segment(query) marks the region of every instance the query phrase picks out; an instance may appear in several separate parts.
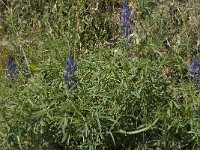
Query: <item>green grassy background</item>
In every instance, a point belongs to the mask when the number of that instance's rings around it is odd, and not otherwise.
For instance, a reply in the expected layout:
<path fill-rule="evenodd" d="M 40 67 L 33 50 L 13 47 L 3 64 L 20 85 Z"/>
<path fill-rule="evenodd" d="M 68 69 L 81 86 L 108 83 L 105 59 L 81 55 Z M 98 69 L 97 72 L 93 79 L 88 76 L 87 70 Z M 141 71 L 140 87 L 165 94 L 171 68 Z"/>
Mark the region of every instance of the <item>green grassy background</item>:
<path fill-rule="evenodd" d="M 177 0 L 173 1 L 153 0 L 130 0 L 129 4 L 134 13 L 133 18 L 135 22 L 133 38 L 135 42 L 131 45 L 123 44 L 123 37 L 120 32 L 121 27 L 120 18 L 122 1 L 112 0 L 41 0 L 37 1 L 25 0 L 9 0 L 0 2 L 0 100 L 0 149 L 23 149 L 27 150 L 46 149 L 52 150 L 73 149 L 143 149 L 167 149 L 171 150 L 180 149 L 200 149 L 200 103 L 199 92 L 193 89 L 194 85 L 188 75 L 188 67 L 194 55 L 199 60 L 200 38 L 200 2 L 196 0 Z M 78 67 L 75 76 L 78 81 L 76 90 L 66 90 L 66 83 L 64 79 L 65 62 L 71 50 Z M 15 57 L 18 73 L 14 80 L 8 80 L 5 74 L 7 67 L 7 56 Z M 8 87 L 12 82 L 13 88 Z"/>

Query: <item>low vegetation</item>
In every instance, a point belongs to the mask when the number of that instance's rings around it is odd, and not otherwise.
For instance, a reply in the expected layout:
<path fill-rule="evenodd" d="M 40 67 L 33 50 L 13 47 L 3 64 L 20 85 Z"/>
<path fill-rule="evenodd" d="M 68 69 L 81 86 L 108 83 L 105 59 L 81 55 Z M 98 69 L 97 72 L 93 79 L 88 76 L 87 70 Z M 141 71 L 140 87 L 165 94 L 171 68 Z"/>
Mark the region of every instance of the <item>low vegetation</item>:
<path fill-rule="evenodd" d="M 131 0 L 127 1 L 109 0 L 42 0 L 38 1 L 24 0 L 0 0 L 0 7 L 0 97 L 0 148 L 12 150 L 18 149 L 33 150 L 47 149 L 51 150 L 78 149 L 125 149 L 129 150 L 136 149 L 169 149 L 173 150 L 180 149 L 200 149 L 200 102 L 199 93 L 200 59 L 199 55 L 200 45 L 200 2 L 196 0 L 176 0 L 172 1 L 156 0 Z"/>

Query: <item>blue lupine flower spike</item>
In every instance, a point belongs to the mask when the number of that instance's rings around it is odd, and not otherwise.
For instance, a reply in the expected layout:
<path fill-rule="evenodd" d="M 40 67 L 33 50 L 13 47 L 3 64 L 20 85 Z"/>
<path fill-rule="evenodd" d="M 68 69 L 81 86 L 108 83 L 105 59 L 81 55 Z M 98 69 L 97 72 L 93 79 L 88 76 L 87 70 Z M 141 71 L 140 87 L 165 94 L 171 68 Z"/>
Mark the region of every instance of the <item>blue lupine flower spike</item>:
<path fill-rule="evenodd" d="M 76 87 L 76 85 L 77 81 L 74 76 L 76 69 L 77 71 L 77 66 L 74 60 L 73 59 L 72 53 L 70 51 L 68 58 L 65 63 L 66 65 L 66 70 L 64 70 L 65 75 L 66 73 L 65 80 L 67 83 L 68 84 L 67 89 L 70 89 L 73 85 L 75 89 Z"/>
<path fill-rule="evenodd" d="M 7 64 L 8 68 L 7 72 L 6 70 L 6 75 L 8 79 L 14 79 L 15 75 L 16 77 L 17 71 L 17 65 L 16 65 L 13 57 L 9 57 L 8 60 Z"/>
<path fill-rule="evenodd" d="M 189 66 L 189 75 L 192 79 L 192 80 L 195 85 L 194 89 L 197 90 L 199 89 L 198 86 L 199 79 L 198 79 L 200 76 L 200 63 L 194 58 L 192 58 L 192 61 L 190 65 Z"/>
<path fill-rule="evenodd" d="M 124 2 L 123 5 L 121 16 L 122 28 L 121 32 L 124 34 L 124 38 L 127 39 L 128 39 L 129 43 L 132 43 L 132 37 L 128 37 L 131 36 L 129 35 L 133 33 L 133 26 L 132 15 L 133 17 L 132 11 L 129 6 L 127 2 Z"/>

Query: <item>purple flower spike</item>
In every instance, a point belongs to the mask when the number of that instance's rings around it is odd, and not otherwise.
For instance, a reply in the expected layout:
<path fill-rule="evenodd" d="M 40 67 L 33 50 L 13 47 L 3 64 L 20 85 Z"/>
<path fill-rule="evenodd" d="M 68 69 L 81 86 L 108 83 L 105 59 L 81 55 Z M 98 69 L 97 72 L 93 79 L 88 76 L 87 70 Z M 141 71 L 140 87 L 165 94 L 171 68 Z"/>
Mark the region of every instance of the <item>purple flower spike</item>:
<path fill-rule="evenodd" d="M 129 43 L 132 43 L 132 38 L 129 37 L 129 35 L 133 33 L 133 25 L 134 23 L 131 18 L 132 18 L 133 15 L 131 10 L 127 2 L 124 2 L 121 14 L 122 30 L 120 31 L 124 34 L 124 38 L 128 38 Z"/>
<path fill-rule="evenodd" d="M 192 61 L 190 65 L 189 66 L 189 76 L 192 78 L 195 85 L 194 89 L 195 87 L 195 91 L 196 90 L 200 89 L 198 87 L 198 83 L 199 81 L 198 77 L 200 77 L 200 63 L 194 58 L 192 58 Z"/>
<path fill-rule="evenodd" d="M 14 79 L 14 78 L 17 74 L 17 65 L 15 63 L 14 58 L 10 57 L 9 56 L 7 64 L 8 68 L 7 72 L 6 70 L 6 75 L 8 79 Z"/>
<path fill-rule="evenodd" d="M 73 59 L 72 53 L 70 51 L 68 58 L 65 63 L 66 65 L 66 70 L 64 70 L 65 75 L 66 73 L 65 80 L 67 83 L 68 84 L 67 89 L 70 89 L 72 86 L 73 84 L 76 89 L 76 85 L 77 81 L 74 77 L 75 71 L 77 70 L 77 66 L 74 60 Z"/>
<path fill-rule="evenodd" d="M 198 61 L 194 58 L 193 57 L 191 64 L 189 66 L 189 71 L 190 69 L 189 75 L 190 77 L 194 77 L 196 74 L 199 75 L 200 75 L 200 70 L 199 69 L 200 65 Z"/>

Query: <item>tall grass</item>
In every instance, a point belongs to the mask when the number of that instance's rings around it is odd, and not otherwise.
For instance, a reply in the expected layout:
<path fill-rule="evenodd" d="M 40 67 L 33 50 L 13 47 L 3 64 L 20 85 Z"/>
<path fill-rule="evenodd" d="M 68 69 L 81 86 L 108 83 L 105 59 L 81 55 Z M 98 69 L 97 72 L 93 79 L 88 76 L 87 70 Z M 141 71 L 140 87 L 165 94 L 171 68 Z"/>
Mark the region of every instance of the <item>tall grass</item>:
<path fill-rule="evenodd" d="M 189 65 L 193 56 L 199 61 L 200 7 L 200 2 L 196 0 L 184 1 L 158 1 L 154 0 L 128 1 L 129 6 L 133 12 L 132 18 L 134 22 L 133 34 L 129 35 L 133 40 L 133 44 L 124 43 L 124 37 L 120 31 L 122 27 L 121 22 L 122 1 L 112 0 L 81 0 L 77 1 L 71 0 L 60 1 L 48 0 L 33 1 L 29 0 L 8 0 L 7 3 L 0 1 L 2 14 L 0 20 L 4 30 L 0 38 L 8 41 L 0 49 L 0 83 L 0 137 L 0 149 L 93 149 L 200 149 L 200 119 L 199 115 L 200 109 L 199 91 L 194 89 L 194 84 L 189 74 Z M 77 67 L 74 78 L 78 80 L 76 88 L 67 88 L 68 84 L 65 80 L 66 59 L 71 51 Z M 6 76 L 7 66 L 7 61 L 8 57 L 13 57 L 17 66 L 17 74 L 12 80 Z"/>

